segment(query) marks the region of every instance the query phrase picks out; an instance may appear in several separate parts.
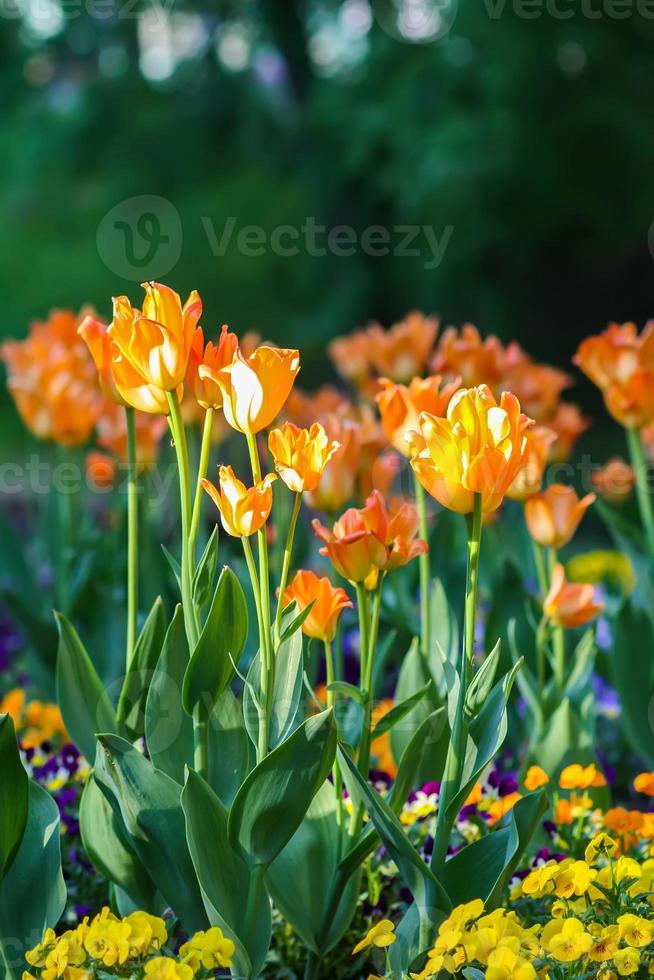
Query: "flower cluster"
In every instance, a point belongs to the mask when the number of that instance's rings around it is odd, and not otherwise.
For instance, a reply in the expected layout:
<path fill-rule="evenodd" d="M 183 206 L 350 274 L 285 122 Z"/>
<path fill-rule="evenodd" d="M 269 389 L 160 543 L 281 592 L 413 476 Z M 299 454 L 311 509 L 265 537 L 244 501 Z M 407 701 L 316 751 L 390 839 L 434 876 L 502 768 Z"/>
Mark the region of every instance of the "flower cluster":
<path fill-rule="evenodd" d="M 62 744 L 67 741 L 67 735 L 59 707 L 55 704 L 43 702 L 39 700 L 28 700 L 24 688 L 14 688 L 6 693 L 0 700 L 0 714 L 8 714 L 12 717 L 15 729 L 19 733 L 22 749 L 34 749 L 46 743 Z"/>
<path fill-rule="evenodd" d="M 52 929 L 47 929 L 41 943 L 26 953 L 27 964 L 38 973 L 25 972 L 22 980 L 56 980 L 62 976 L 69 980 L 89 980 L 97 976 L 124 976 L 152 980 L 191 980 L 195 977 L 209 977 L 218 969 L 229 968 L 235 948 L 234 944 L 218 926 L 196 933 L 180 947 L 176 955 L 166 948 L 168 933 L 163 919 L 143 911 L 136 911 L 122 918 L 117 917 L 105 906 L 92 920 L 85 918 L 76 928 L 68 930 L 58 937 Z"/>

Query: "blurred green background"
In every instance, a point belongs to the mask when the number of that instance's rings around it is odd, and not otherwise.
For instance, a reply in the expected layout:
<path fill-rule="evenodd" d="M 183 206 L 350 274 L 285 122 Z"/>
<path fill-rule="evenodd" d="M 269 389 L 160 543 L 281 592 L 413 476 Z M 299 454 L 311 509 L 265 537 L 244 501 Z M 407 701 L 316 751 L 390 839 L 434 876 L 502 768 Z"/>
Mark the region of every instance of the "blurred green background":
<path fill-rule="evenodd" d="M 228 321 L 235 330 L 258 329 L 265 337 L 302 347 L 304 385 L 325 379 L 324 341 L 375 317 L 387 324 L 413 307 L 438 312 L 446 322 L 474 321 L 484 331 L 517 338 L 536 356 L 566 366 L 580 338 L 612 319 L 644 319 L 654 311 L 649 230 L 654 217 L 654 9 L 641 0 L 450 0 L 255 0 L 143 4 L 138 0 L 0 0 L 1 110 L 2 336 L 23 336 L 30 319 L 44 316 L 50 307 L 92 303 L 107 315 L 112 294 L 126 293 L 137 302 L 141 278 L 161 278 L 185 294 L 196 286 L 204 299 L 206 328 Z M 303 230 L 309 221 L 328 229 L 346 224 L 357 242 L 346 257 L 342 244 L 317 255 Z M 572 396 L 599 414 L 599 402 L 586 383 Z M 380 226 L 388 247 L 363 246 L 367 229 Z M 293 251 L 283 230 L 278 248 L 273 233 L 283 225 L 296 230 Z M 436 262 L 423 227 L 445 248 Z M 404 227 L 416 228 L 408 255 L 401 247 Z M 2 416 L 16 418 L 4 393 Z M 258 228 L 243 246 L 246 225 Z"/>

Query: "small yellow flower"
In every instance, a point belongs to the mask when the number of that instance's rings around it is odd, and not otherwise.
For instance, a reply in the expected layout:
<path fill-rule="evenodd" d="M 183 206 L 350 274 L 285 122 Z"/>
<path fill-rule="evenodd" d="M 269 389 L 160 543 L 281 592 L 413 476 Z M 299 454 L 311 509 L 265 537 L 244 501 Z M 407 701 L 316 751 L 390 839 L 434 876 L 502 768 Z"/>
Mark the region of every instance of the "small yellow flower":
<path fill-rule="evenodd" d="M 192 980 L 195 972 L 192 967 L 185 963 L 180 963 L 168 957 L 158 956 L 148 961 L 145 965 L 145 977 L 149 980 Z"/>
<path fill-rule="evenodd" d="M 227 968 L 231 966 L 231 960 L 235 950 L 235 943 L 225 936 L 219 927 L 215 926 L 205 931 L 201 931 L 194 934 L 189 941 L 181 946 L 180 955 L 192 966 L 196 969 L 201 966 L 208 970 L 219 968 Z"/>
<path fill-rule="evenodd" d="M 613 957 L 619 946 L 620 939 L 618 926 L 611 925 L 602 929 L 599 935 L 594 936 L 593 943 L 588 952 L 589 958 L 595 962 L 603 962 L 609 960 Z"/>
<path fill-rule="evenodd" d="M 600 854 L 609 855 L 613 855 L 617 849 L 617 844 L 614 839 L 604 832 L 601 832 L 591 840 L 585 851 L 585 859 L 590 865 L 594 862 Z"/>
<path fill-rule="evenodd" d="M 393 921 L 386 919 L 382 919 L 371 928 L 363 939 L 357 944 L 353 950 L 353 955 L 363 950 L 372 947 L 385 948 L 393 944 L 396 939 Z"/>
<path fill-rule="evenodd" d="M 654 935 L 654 923 L 634 914 L 629 913 L 621 916 L 617 919 L 621 939 L 622 939 L 631 946 L 637 947 L 641 947 L 649 945 Z"/>
<path fill-rule="evenodd" d="M 617 951 L 613 957 L 613 961 L 619 975 L 622 976 L 628 976 L 637 972 L 640 965 L 640 954 L 637 949 L 627 947 Z"/>
<path fill-rule="evenodd" d="M 588 952 L 592 944 L 592 937 L 584 928 L 583 924 L 575 918 L 551 920 L 545 927 L 541 936 L 543 948 L 551 954 L 553 958 L 560 962 L 572 962 Z"/>
<path fill-rule="evenodd" d="M 554 888 L 557 898 L 570 898 L 574 896 L 578 897 L 586 893 L 592 882 L 597 876 L 597 871 L 591 868 L 583 861 L 566 861 L 560 863 L 557 870 L 553 876 Z"/>

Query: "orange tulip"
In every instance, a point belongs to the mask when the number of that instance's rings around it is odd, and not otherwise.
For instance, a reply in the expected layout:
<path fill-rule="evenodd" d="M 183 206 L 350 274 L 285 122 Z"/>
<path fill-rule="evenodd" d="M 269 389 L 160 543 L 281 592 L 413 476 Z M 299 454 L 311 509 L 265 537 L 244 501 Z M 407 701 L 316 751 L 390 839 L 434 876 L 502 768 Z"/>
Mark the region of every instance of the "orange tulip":
<path fill-rule="evenodd" d="M 132 307 L 127 297 L 121 296 L 113 300 L 113 319 L 108 331 L 124 361 L 148 384 L 164 392 L 173 391 L 184 382 L 194 333 L 202 310 L 202 305 L 198 292 L 192 291 L 183 307 L 179 295 L 172 289 L 162 284 L 151 282 L 141 284 L 146 292 L 141 311 Z M 115 387 L 122 389 L 114 372 Z M 128 385 L 127 379 L 123 378 L 123 384 Z"/>
<path fill-rule="evenodd" d="M 602 391 L 607 409 L 614 418 L 627 428 L 641 428 L 654 420 L 654 321 L 650 321 L 640 335 L 634 323 L 617 324 L 612 322 L 602 334 L 584 339 L 573 361 Z"/>
<path fill-rule="evenodd" d="M 382 388 L 376 397 L 384 431 L 388 439 L 399 452 L 408 457 L 410 453 L 405 437 L 409 431 L 418 430 L 420 413 L 425 412 L 437 416 L 444 416 L 451 398 L 459 386 L 458 379 L 442 387 L 442 380 L 440 376 L 431 376 L 425 379 L 414 377 L 408 386 L 395 383 L 386 378 L 380 378 L 379 383 Z"/>
<path fill-rule="evenodd" d="M 460 376 L 463 386 L 472 387 L 487 383 L 495 391 L 503 376 L 505 360 L 505 349 L 497 337 L 491 334 L 483 340 L 475 325 L 465 323 L 458 332 L 455 327 L 448 327 L 442 334 L 431 362 L 432 371 L 452 379 Z"/>
<path fill-rule="evenodd" d="M 296 493 L 314 490 L 319 483 L 326 465 L 340 447 L 338 442 L 330 441 L 321 423 L 314 423 L 310 429 L 301 429 L 287 421 L 281 428 L 272 430 L 269 435 L 268 445 L 274 460 L 277 472 L 282 480 L 290 490 Z"/>
<path fill-rule="evenodd" d="M 550 462 L 559 462 L 567 460 L 580 436 L 587 430 L 590 424 L 589 420 L 582 415 L 578 406 L 572 403 L 560 402 L 554 414 L 547 422 L 547 427 L 556 434 L 556 440 L 550 448 Z"/>
<path fill-rule="evenodd" d="M 343 588 L 333 586 L 327 577 L 318 577 L 313 571 L 299 570 L 284 592 L 283 601 L 284 608 L 295 600 L 299 612 L 303 611 L 309 604 L 314 603 L 302 626 L 303 632 L 309 637 L 331 643 L 335 635 L 338 622 L 343 609 L 352 607 L 352 603 Z"/>
<path fill-rule="evenodd" d="M 23 422 L 38 438 L 51 440 L 66 446 L 82 445 L 88 441 L 102 406 L 103 399 L 98 384 L 97 372 L 85 344 L 77 335 L 77 328 L 88 312 L 83 310 L 78 317 L 71 311 L 53 311 L 45 322 L 36 322 L 31 325 L 28 337 L 24 341 L 7 340 L 0 348 L 0 354 L 7 367 L 7 384 Z"/>
<path fill-rule="evenodd" d="M 229 331 L 228 325 L 224 324 L 217 345 L 210 341 L 204 344 L 204 335 L 201 327 L 196 328 L 191 346 L 185 383 L 200 406 L 205 409 L 212 408 L 216 409 L 221 407 L 223 399 L 221 387 L 211 377 L 204 374 L 200 376 L 199 370 L 204 365 L 214 373 L 231 364 L 238 348 L 238 337 Z"/>
<path fill-rule="evenodd" d="M 436 317 L 426 316 L 418 311 L 412 311 L 402 320 L 394 324 L 386 331 L 380 324 L 372 324 L 367 330 L 371 362 L 378 374 L 391 378 L 394 382 L 407 383 L 424 372 L 436 338 L 439 322 Z"/>
<path fill-rule="evenodd" d="M 420 416 L 420 433 L 411 433 L 408 438 L 411 455 L 411 464 L 422 485 L 443 506 L 460 513 L 470 513 L 474 508 L 474 493 L 482 496 L 482 509 L 486 513 L 496 510 L 527 458 L 526 430 L 531 421 L 521 413 L 518 400 L 511 393 L 503 392 L 499 405 L 486 384 L 476 388 L 459 390 L 450 401 L 445 419 L 425 413 Z"/>
<path fill-rule="evenodd" d="M 361 453 L 361 443 L 359 426 L 352 420 L 332 413 L 323 418 L 323 426 L 330 442 L 337 443 L 338 447 L 324 471 L 320 482 L 309 494 L 307 499 L 312 508 L 332 514 L 336 513 L 353 498 Z"/>
<path fill-rule="evenodd" d="M 394 514 L 388 511 L 379 492 L 373 491 L 362 509 L 351 508 L 344 513 L 330 531 L 317 520 L 312 521 L 314 532 L 325 544 L 320 553 L 329 556 L 339 574 L 353 582 L 364 582 L 368 588 L 375 588 L 379 571 L 386 571 L 403 565 L 429 549 L 426 542 L 416 538 L 419 523 L 416 509 L 413 504 L 405 503 Z"/>
<path fill-rule="evenodd" d="M 223 396 L 223 409 L 227 422 L 236 430 L 246 434 L 254 434 L 269 426 L 278 414 L 289 396 L 300 365 L 299 352 L 294 349 L 284 349 L 261 345 L 246 359 L 238 348 L 231 363 L 217 371 L 206 363 L 199 366 L 199 378 L 213 380 L 221 389 Z"/>
<path fill-rule="evenodd" d="M 524 506 L 527 525 L 532 538 L 540 545 L 557 549 L 568 543 L 573 536 L 585 512 L 597 498 L 593 492 L 579 499 L 574 488 L 560 484 L 552 484 L 544 491 L 529 498 Z"/>
<path fill-rule="evenodd" d="M 223 527 L 232 536 L 243 537 L 252 535 L 264 525 L 272 509 L 272 492 L 271 485 L 276 479 L 275 473 L 266 475 L 261 482 L 250 488 L 237 479 L 230 466 L 219 466 L 219 489 L 207 479 L 202 480 L 203 489 L 209 494 L 219 510 Z"/>
<path fill-rule="evenodd" d="M 86 454 L 85 461 L 85 471 L 87 482 L 91 487 L 100 490 L 112 488 L 116 482 L 116 462 L 114 458 L 106 453 L 96 451 L 92 451 Z"/>
<path fill-rule="evenodd" d="M 556 625 L 566 628 L 573 628 L 586 624 L 597 616 L 604 608 L 603 604 L 594 601 L 595 591 L 593 585 L 572 583 L 566 581 L 563 566 L 558 562 L 554 568 L 549 592 L 544 601 L 543 610 L 548 619 Z"/>
<path fill-rule="evenodd" d="M 544 426 L 533 426 L 526 430 L 527 449 L 525 465 L 518 473 L 507 492 L 509 499 L 524 500 L 540 491 L 544 473 L 547 464 L 550 447 L 557 437 L 553 431 Z"/>
<path fill-rule="evenodd" d="M 635 484 L 636 474 L 632 467 L 622 459 L 615 457 L 607 462 L 605 466 L 595 472 L 592 476 L 592 483 L 604 499 L 614 504 L 621 504 L 629 497 Z"/>

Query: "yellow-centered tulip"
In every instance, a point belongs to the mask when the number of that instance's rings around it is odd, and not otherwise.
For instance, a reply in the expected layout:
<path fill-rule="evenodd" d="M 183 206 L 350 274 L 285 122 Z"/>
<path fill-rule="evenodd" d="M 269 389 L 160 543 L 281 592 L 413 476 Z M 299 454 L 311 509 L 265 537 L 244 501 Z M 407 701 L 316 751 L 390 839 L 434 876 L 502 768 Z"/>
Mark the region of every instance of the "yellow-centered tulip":
<path fill-rule="evenodd" d="M 277 472 L 282 480 L 290 490 L 297 493 L 314 490 L 320 481 L 325 467 L 334 454 L 341 446 L 337 441 L 330 441 L 321 423 L 314 423 L 309 429 L 296 427 L 293 423 L 287 422 L 280 428 L 272 430 L 269 435 L 268 445 L 274 460 Z"/>
<path fill-rule="evenodd" d="M 407 438 L 411 454 L 411 464 L 419 480 L 431 496 L 448 509 L 464 514 L 473 512 L 475 493 L 481 494 L 483 513 L 491 513 L 500 506 L 509 487 L 525 463 L 527 456 L 527 443 L 525 431 L 533 421 L 521 412 L 518 400 L 513 394 L 504 391 L 498 404 L 488 385 L 481 385 L 470 389 L 460 389 L 450 400 L 445 419 L 423 412 L 420 417 L 420 432 L 411 432 Z"/>
<path fill-rule="evenodd" d="M 270 513 L 272 505 L 272 492 L 271 485 L 277 478 L 275 474 L 267 474 L 262 481 L 249 488 L 236 478 L 231 466 L 219 466 L 219 489 L 207 479 L 202 479 L 202 486 L 212 499 L 220 512 L 222 525 L 229 534 L 236 537 L 250 536 L 258 531 L 265 523 Z"/>
<path fill-rule="evenodd" d="M 269 426 L 278 414 L 289 396 L 300 365 L 299 350 L 260 346 L 246 359 L 239 348 L 231 363 L 220 370 L 216 370 L 206 363 L 199 366 L 199 375 L 201 379 L 209 378 L 219 385 L 223 393 L 223 409 L 226 420 L 233 428 L 245 434 L 254 434 Z"/>

